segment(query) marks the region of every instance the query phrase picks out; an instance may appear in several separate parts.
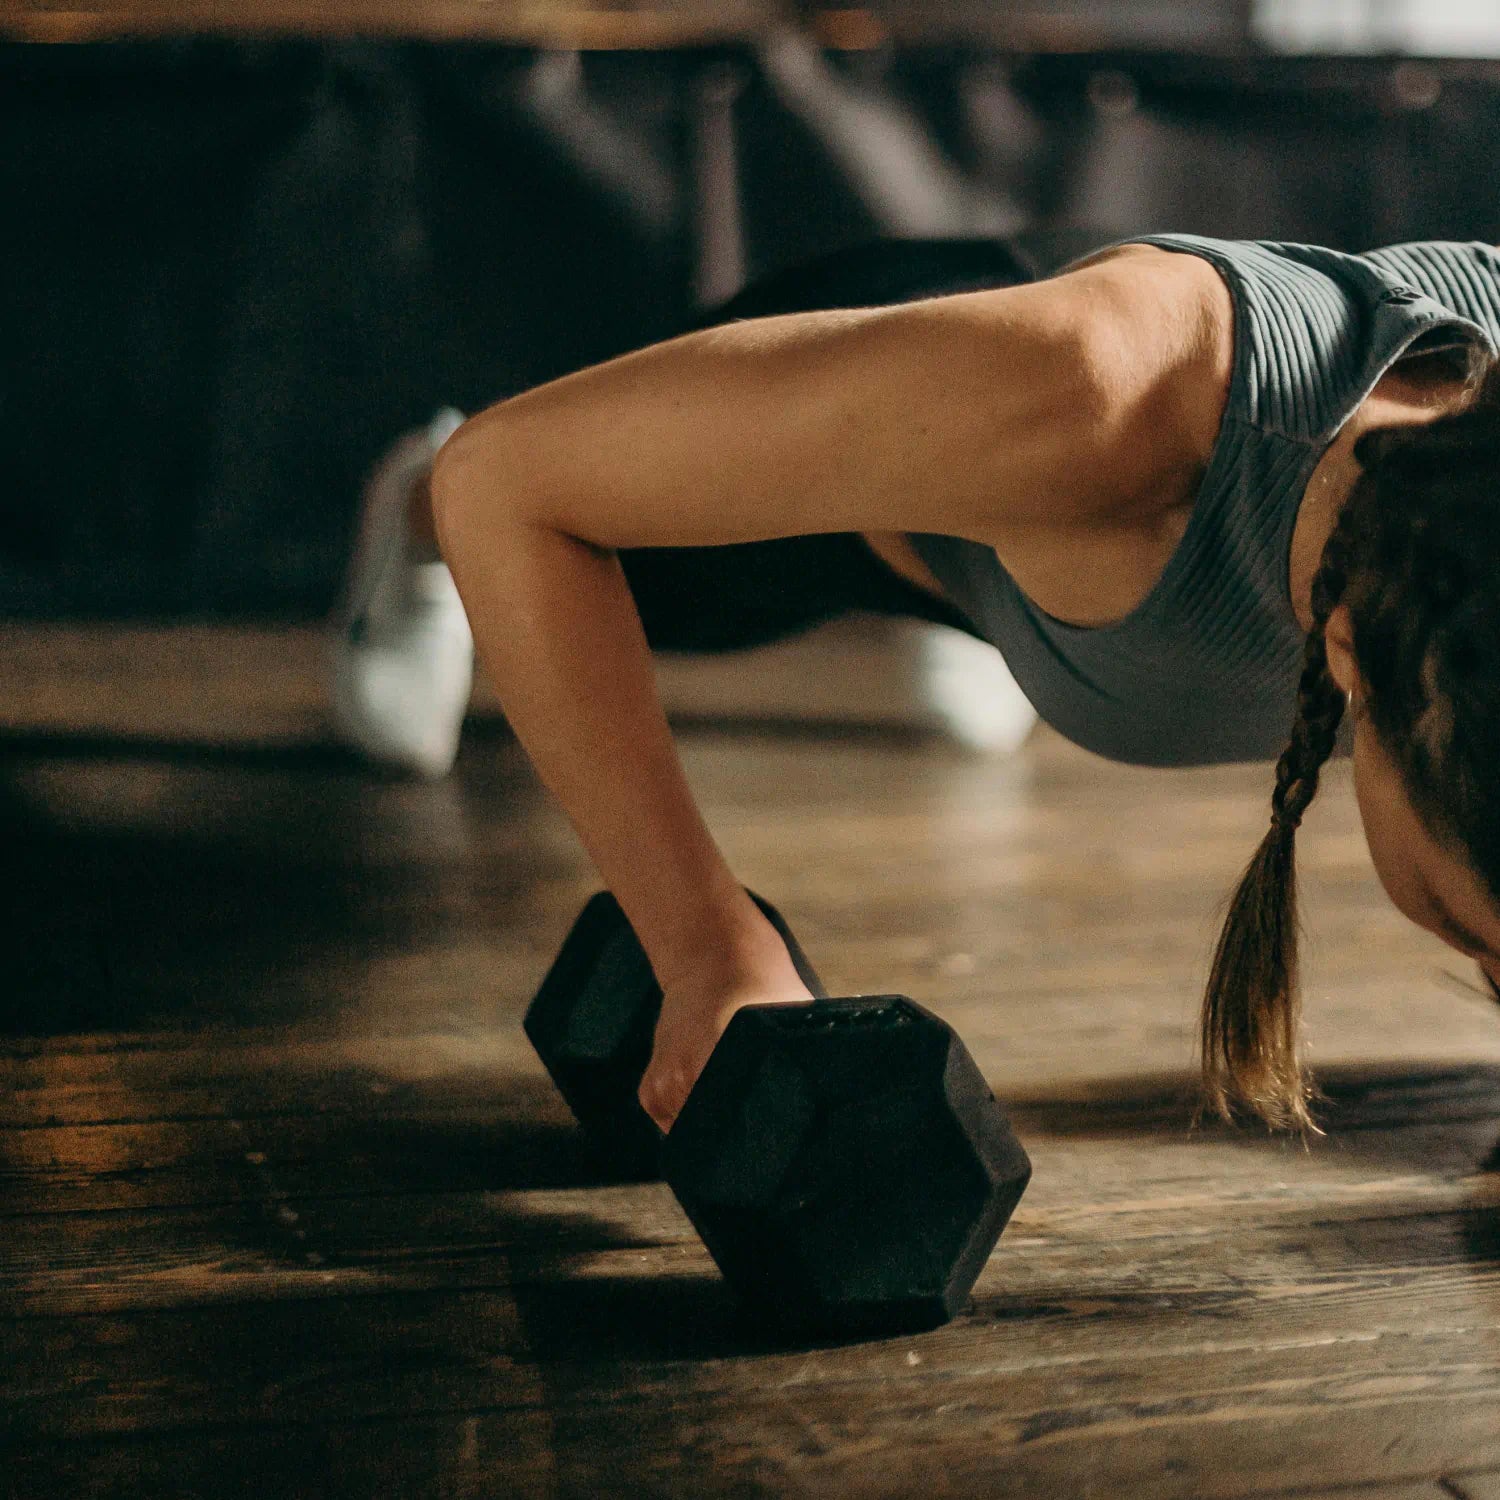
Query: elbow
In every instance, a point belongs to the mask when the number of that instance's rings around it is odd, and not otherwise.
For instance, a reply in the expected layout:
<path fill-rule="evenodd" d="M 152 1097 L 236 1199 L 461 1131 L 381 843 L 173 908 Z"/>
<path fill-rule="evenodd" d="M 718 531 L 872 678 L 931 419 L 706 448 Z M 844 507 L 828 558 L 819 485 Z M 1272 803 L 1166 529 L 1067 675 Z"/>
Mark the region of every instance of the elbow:
<path fill-rule="evenodd" d="M 446 440 L 435 457 L 429 483 L 434 528 L 440 551 L 450 564 L 503 517 L 521 515 L 527 498 L 518 492 L 513 476 L 522 471 L 511 455 L 513 444 L 504 423 L 493 409 L 466 421 Z"/>
<path fill-rule="evenodd" d="M 443 444 L 435 456 L 429 480 L 433 524 L 439 547 L 445 558 L 451 561 L 453 543 L 469 530 L 479 502 L 477 478 L 483 471 L 484 438 L 475 428 L 475 419 L 471 418 L 460 426 Z"/>

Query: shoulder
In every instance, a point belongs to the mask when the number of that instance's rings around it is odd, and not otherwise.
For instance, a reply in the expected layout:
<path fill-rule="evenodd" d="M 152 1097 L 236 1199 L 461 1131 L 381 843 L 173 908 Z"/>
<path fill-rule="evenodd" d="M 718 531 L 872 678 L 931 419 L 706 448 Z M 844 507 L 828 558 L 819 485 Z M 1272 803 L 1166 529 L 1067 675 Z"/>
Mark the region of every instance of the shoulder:
<path fill-rule="evenodd" d="M 1221 281 L 1232 331 L 1228 342 L 1229 378 L 1226 400 L 1241 425 L 1303 443 L 1324 441 L 1346 419 L 1352 404 L 1425 326 L 1453 322 L 1452 313 L 1432 300 L 1424 276 L 1407 285 L 1396 272 L 1401 260 L 1384 251 L 1359 255 L 1311 244 L 1254 240 L 1232 241 L 1176 235 L 1153 237 L 1151 243 L 1181 263 L 1198 265 Z"/>
<path fill-rule="evenodd" d="M 1032 284 L 1059 299 L 1079 299 L 1139 342 L 1174 347 L 1215 339 L 1229 330 L 1233 301 L 1223 269 L 1212 255 L 1195 253 L 1187 237 L 1180 237 L 1181 248 L 1157 242 L 1131 241 L 1110 245 L 1066 266 L 1044 281 Z"/>
<path fill-rule="evenodd" d="M 1235 360 L 1235 302 L 1222 268 L 1211 259 L 1150 243 L 1130 242 L 1105 248 L 1035 286 L 1035 295 L 1051 299 L 1058 317 L 1076 325 L 1092 384 L 1099 393 L 1103 421 L 1118 429 L 1117 455 L 1121 466 L 1135 475 L 1138 506 L 1153 514 L 1191 500 L 1218 440 L 1231 389 Z"/>
<path fill-rule="evenodd" d="M 1111 357 L 1151 374 L 1189 372 L 1197 378 L 1213 367 L 1226 383 L 1232 366 L 1234 299 L 1221 266 L 1210 258 L 1149 243 L 1132 242 L 1110 247 L 1065 269 L 1048 283 L 1058 297 L 1075 301 L 1086 310 L 1093 332 L 1092 347 L 1096 357 Z"/>

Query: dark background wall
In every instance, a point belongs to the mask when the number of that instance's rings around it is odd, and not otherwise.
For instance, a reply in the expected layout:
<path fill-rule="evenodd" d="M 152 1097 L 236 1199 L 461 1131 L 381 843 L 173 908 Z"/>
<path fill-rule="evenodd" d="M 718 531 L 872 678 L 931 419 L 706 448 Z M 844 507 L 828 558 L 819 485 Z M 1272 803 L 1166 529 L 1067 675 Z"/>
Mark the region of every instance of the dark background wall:
<path fill-rule="evenodd" d="M 170 41 L 0 50 L 0 615 L 308 614 L 326 608 L 343 564 L 360 477 L 392 436 L 447 401 L 468 408 L 668 332 L 747 276 L 878 235 L 1021 234 L 1045 262 L 1119 235 L 1155 230 L 1317 241 L 1352 250 L 1417 236 L 1500 240 L 1500 67 L 1477 63 L 1107 54 L 1016 56 L 971 49 L 886 49 L 834 55 L 787 37 L 761 48 L 680 54 L 550 54 L 487 46 L 384 42 Z"/>

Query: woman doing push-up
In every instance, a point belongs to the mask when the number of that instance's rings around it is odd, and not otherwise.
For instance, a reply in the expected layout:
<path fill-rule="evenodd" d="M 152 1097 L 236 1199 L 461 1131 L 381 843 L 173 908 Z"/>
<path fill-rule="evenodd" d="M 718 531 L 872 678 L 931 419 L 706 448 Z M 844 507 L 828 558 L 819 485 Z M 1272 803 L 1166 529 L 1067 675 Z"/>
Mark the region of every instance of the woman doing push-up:
<path fill-rule="evenodd" d="M 1305 1128 L 1311 1089 L 1299 1064 L 1293 840 L 1345 718 L 1351 720 L 1354 784 L 1374 867 L 1397 908 L 1500 979 L 1500 255 L 1483 244 L 1417 243 L 1354 256 L 1306 246 L 1159 236 L 1109 248 L 1034 282 L 996 245 L 986 266 L 958 268 L 941 246 L 873 253 L 845 277 L 794 278 L 738 300 L 713 325 L 504 400 L 463 424 L 438 453 L 430 487 L 438 535 L 508 720 L 640 936 L 665 996 L 641 1103 L 667 1129 L 733 1010 L 747 1003 L 809 999 L 780 939 L 731 871 L 694 804 L 654 686 L 649 648 L 755 645 L 854 607 L 906 612 L 958 626 L 996 646 L 1041 716 L 1078 744 L 1112 759 L 1166 766 L 1277 757 L 1270 827 L 1231 904 L 1203 1003 L 1202 1054 L 1209 1101 Z"/>

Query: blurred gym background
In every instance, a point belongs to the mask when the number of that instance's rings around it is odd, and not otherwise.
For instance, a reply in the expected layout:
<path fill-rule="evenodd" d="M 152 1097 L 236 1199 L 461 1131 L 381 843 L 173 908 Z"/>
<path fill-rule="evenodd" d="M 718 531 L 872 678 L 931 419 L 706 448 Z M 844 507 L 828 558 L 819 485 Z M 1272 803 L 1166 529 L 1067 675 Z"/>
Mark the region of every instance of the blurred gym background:
<path fill-rule="evenodd" d="M 0 617 L 309 617 L 327 609 L 345 562 L 360 479 L 389 440 L 445 402 L 467 409 L 663 334 L 752 276 L 873 237 L 1015 235 L 1044 269 L 1111 238 L 1160 229 L 1325 243 L 1352 251 L 1412 237 L 1500 240 L 1500 62 L 1500 8 L 1473 0 L 1097 0 L 1082 4 L 888 0 L 871 8 L 763 3 L 425 0 L 177 0 L 10 0 L 0 28 Z"/>

